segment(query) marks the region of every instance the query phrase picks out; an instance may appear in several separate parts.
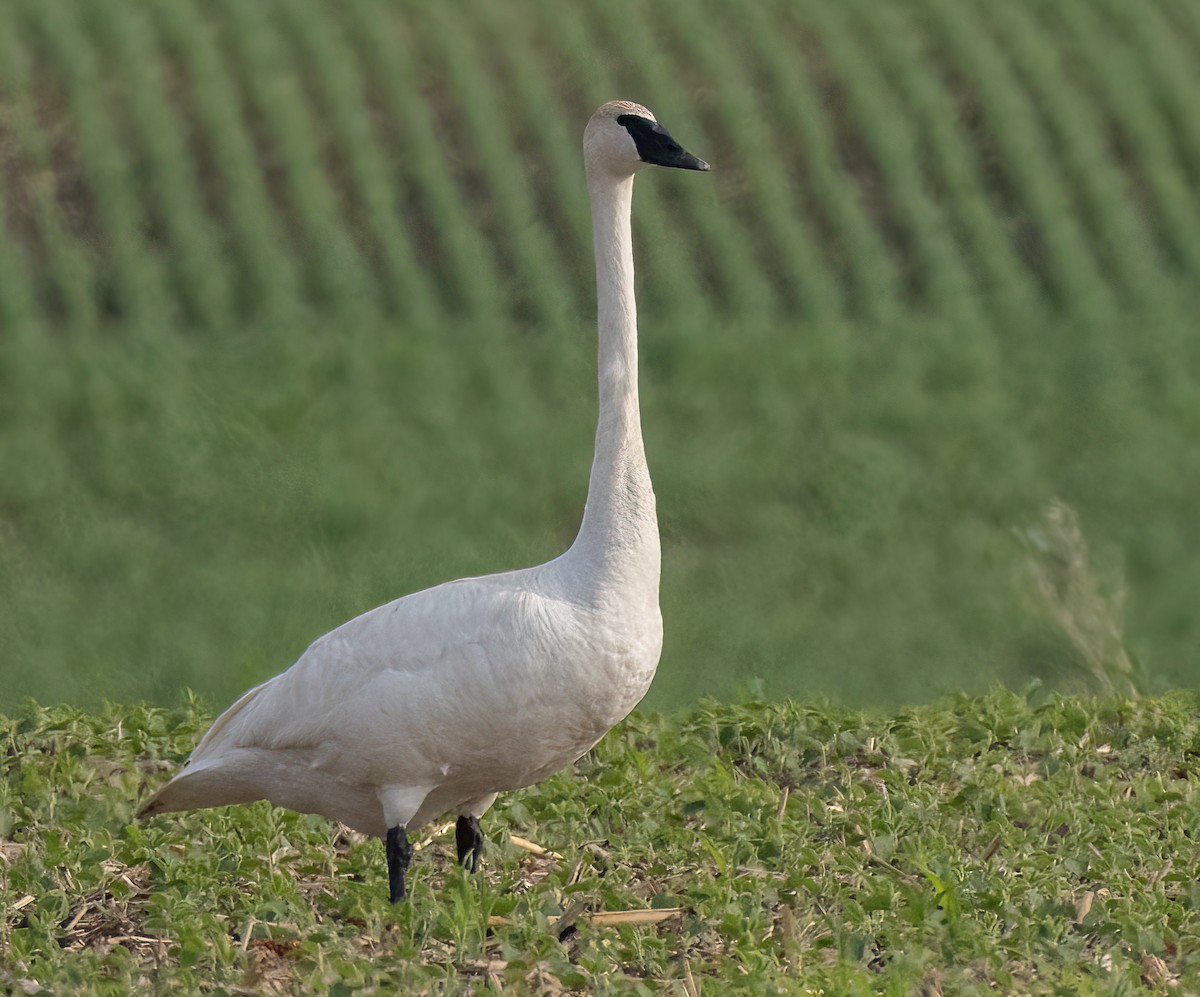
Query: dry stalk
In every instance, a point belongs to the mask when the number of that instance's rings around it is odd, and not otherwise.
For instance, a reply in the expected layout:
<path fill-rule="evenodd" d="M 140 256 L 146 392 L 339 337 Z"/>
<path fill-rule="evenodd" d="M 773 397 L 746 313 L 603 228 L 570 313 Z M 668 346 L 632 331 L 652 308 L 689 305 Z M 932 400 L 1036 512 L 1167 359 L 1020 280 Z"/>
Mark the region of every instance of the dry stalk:
<path fill-rule="evenodd" d="M 1136 696 L 1140 693 L 1133 661 L 1126 648 L 1123 635 L 1126 589 L 1119 576 L 1109 585 L 1103 584 L 1093 564 L 1074 511 L 1060 500 L 1052 500 L 1045 508 L 1038 524 L 1024 532 L 1032 551 L 1027 563 L 1029 575 L 1041 608 L 1069 639 L 1085 663 L 1089 676 L 1106 693 Z"/>

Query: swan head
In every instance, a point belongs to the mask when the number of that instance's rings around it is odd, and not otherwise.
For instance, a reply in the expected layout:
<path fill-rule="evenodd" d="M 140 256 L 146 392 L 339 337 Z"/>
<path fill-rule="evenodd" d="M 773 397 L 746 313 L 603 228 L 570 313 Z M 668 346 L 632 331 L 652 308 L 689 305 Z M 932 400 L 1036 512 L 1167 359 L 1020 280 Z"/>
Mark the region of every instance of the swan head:
<path fill-rule="evenodd" d="M 615 175 L 632 175 L 646 165 L 704 171 L 710 170 L 709 164 L 686 152 L 646 107 L 626 101 L 612 101 L 601 106 L 590 119 L 584 133 L 585 162 L 590 170 L 598 168 Z"/>

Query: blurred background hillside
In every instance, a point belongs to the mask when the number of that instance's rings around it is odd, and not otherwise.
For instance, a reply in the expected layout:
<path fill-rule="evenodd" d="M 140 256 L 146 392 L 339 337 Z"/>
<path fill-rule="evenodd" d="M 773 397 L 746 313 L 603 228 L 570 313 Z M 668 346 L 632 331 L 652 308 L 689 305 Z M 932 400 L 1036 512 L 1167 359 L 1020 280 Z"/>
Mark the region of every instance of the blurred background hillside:
<path fill-rule="evenodd" d="M 746 689 L 859 703 L 919 701 L 951 689 L 1088 682 L 1100 658 L 1128 651 L 1156 685 L 1196 685 L 1200 575 L 1200 6 L 1183 0 L 842 0 L 557 3 L 546 0 L 6 0 L 0 11 L 0 700 L 175 699 L 185 685 L 220 703 L 288 665 L 315 636 L 378 603 L 447 578 L 525 565 L 557 555 L 572 540 L 583 507 L 595 420 L 593 277 L 579 137 L 594 106 L 617 96 L 646 103 L 715 173 L 642 175 L 635 200 L 645 433 L 663 529 L 666 649 L 649 705 L 662 708 Z"/>

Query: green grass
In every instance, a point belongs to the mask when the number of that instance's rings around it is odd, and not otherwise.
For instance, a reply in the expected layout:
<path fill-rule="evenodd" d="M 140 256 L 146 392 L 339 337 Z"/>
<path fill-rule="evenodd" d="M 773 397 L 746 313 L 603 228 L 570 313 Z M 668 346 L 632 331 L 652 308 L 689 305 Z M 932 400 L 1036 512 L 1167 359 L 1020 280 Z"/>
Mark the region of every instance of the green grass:
<path fill-rule="evenodd" d="M 517 330 L 502 324 L 398 331 L 376 323 L 336 332 L 300 322 L 183 340 L 131 336 L 64 343 L 41 337 L 0 345 L 0 461 L 4 464 L 0 585 L 5 681 L 0 700 L 85 701 L 101 696 L 171 702 L 185 684 L 221 702 L 287 666 L 313 638 L 364 610 L 426 584 L 553 558 L 572 541 L 582 507 L 594 427 L 592 330 Z M 1056 360 L 1052 346 L 1063 323 L 1042 315 L 1022 330 L 1047 350 L 1033 369 L 992 363 L 996 341 L 965 341 L 957 324 L 908 321 L 867 338 L 857 326 L 805 330 L 781 350 L 776 328 L 751 325 L 648 329 L 643 354 L 646 434 L 663 527 L 666 650 L 650 703 L 660 709 L 707 693 L 726 697 L 760 679 L 768 695 L 829 695 L 848 702 L 920 701 L 957 689 L 980 692 L 997 679 L 1016 688 L 1035 677 L 1069 688 L 1083 660 L 1030 584 L 1024 534 L 1055 495 L 1075 509 L 1102 583 L 1128 590 L 1125 642 L 1158 683 L 1191 683 L 1196 537 L 1197 466 L 1170 463 L 1195 432 L 1188 372 L 1124 338 L 1121 318 L 1089 327 L 1070 360 Z M 1173 336 L 1166 318 L 1146 335 Z M 913 347 L 880 355 L 888 339 Z"/>
<path fill-rule="evenodd" d="M 138 800 L 188 753 L 210 716 L 192 701 L 181 707 L 22 708 L 0 721 L 1 974 L 6 986 L 46 992 L 488 992 L 689 993 L 693 992 L 1134 994 L 1195 991 L 1200 985 L 1200 893 L 1196 885 L 1200 795 L 1192 762 L 1200 736 L 1200 700 L 1190 694 L 1143 700 L 1063 698 L 1031 689 L 1024 695 L 998 691 L 896 712 L 866 712 L 791 703 L 701 704 L 675 720 L 635 715 L 569 771 L 502 799 L 483 821 L 489 844 L 480 876 L 457 870 L 445 832 L 416 855 L 409 903 L 387 905 L 382 845 L 264 804 L 130 822 Z M 683 908 L 654 925 L 603 924 L 598 912 Z M 508 841 L 510 832 L 557 855 L 538 857 Z M 566 912 L 579 918 L 565 936 L 552 920 Z"/>
<path fill-rule="evenodd" d="M 1156 686 L 1196 685 L 1200 467 L 1188 457 L 1200 426 L 1200 364 L 1194 331 L 1200 281 L 1200 119 L 1191 113 L 1200 31 L 1185 4 L 1153 0 L 1137 18 L 1114 2 L 1009 5 L 887 0 L 595 4 L 569 11 L 546 0 L 464 0 L 452 18 L 411 1 L 17 0 L 0 6 L 0 668 L 0 704 L 145 698 L 168 704 L 185 685 L 222 702 L 287 665 L 318 634 L 379 603 L 446 578 L 522 566 L 560 553 L 580 520 L 594 423 L 592 260 L 578 136 L 594 105 L 617 95 L 643 99 L 716 171 L 705 177 L 660 173 L 639 180 L 636 212 L 645 425 L 663 528 L 666 653 L 649 705 L 661 708 L 762 683 L 765 693 L 893 703 L 1038 679 L 1070 689 L 1086 658 L 1029 581 L 1027 531 L 1055 498 L 1074 510 L 1100 577 L 1127 592 L 1124 644 Z"/>

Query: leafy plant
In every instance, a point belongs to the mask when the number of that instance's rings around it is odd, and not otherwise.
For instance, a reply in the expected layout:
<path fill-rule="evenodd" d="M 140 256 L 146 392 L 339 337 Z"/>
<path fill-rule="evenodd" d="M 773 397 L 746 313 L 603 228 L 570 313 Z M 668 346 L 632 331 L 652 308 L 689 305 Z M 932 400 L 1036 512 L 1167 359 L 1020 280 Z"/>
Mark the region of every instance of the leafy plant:
<path fill-rule="evenodd" d="M 1000 690 L 900 711 L 870 712 L 792 703 L 706 704 L 677 719 L 634 715 L 570 771 L 502 799 L 485 822 L 488 843 L 484 869 L 474 877 L 455 866 L 452 832 L 434 827 L 417 854 L 410 903 L 387 904 L 381 845 L 321 821 L 259 804 L 131 822 L 137 801 L 187 754 L 210 717 L 192 701 L 173 709 L 107 705 L 95 711 L 28 706 L 0 721 L 0 979 L 8 990 L 33 993 L 471 991 L 604 993 L 737 991 L 871 993 L 1156 993 L 1200 987 L 1193 831 L 1200 816 L 1200 795 L 1190 761 L 1200 736 L 1196 695 L 1136 699 L 1023 696 Z"/>

